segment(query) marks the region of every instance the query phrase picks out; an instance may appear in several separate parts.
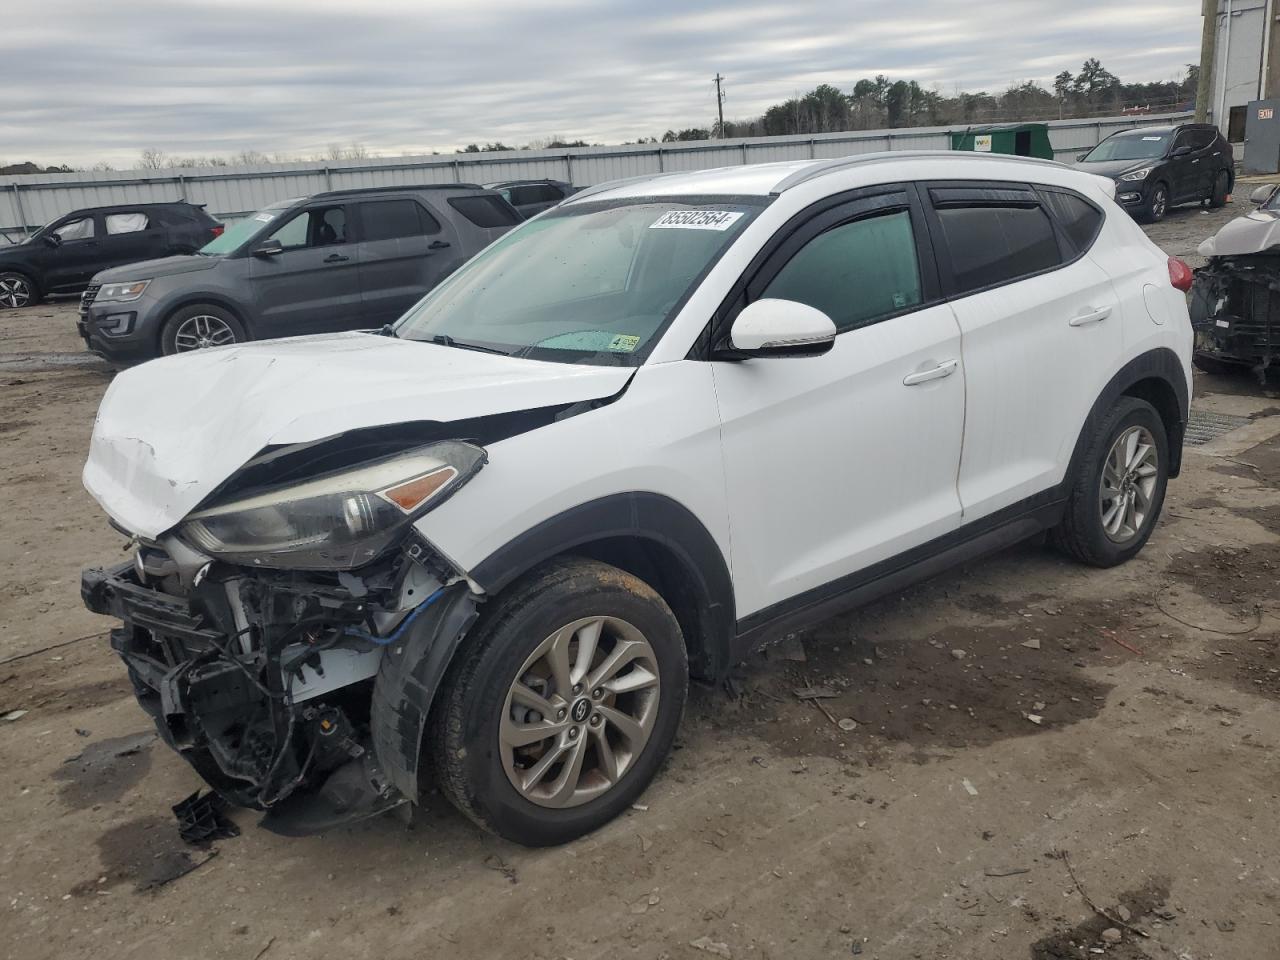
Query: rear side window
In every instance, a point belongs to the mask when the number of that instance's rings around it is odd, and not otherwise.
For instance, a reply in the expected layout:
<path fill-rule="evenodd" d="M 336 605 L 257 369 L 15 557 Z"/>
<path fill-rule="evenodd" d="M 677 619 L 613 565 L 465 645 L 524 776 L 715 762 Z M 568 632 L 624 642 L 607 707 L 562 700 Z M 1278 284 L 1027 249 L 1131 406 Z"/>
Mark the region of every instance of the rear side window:
<path fill-rule="evenodd" d="M 105 218 L 106 231 L 108 235 L 123 234 L 142 231 L 148 228 L 149 224 L 147 214 L 139 212 L 108 214 Z"/>
<path fill-rule="evenodd" d="M 1102 225 L 1104 215 L 1096 207 L 1076 195 L 1050 190 L 1043 190 L 1042 194 L 1048 207 L 1078 254 L 1088 250 L 1093 243 Z"/>
<path fill-rule="evenodd" d="M 365 203 L 361 205 L 362 239 L 367 242 L 427 235 L 440 232 L 440 224 L 416 202 L 408 199 L 399 199 Z"/>
<path fill-rule="evenodd" d="M 1217 135 L 1216 130 L 1210 129 L 1197 129 L 1190 131 L 1190 145 L 1193 150 L 1201 150 L 1206 149 L 1214 143 Z"/>
<path fill-rule="evenodd" d="M 977 206 L 945 206 L 936 211 L 951 264 L 957 293 L 961 294 L 1006 283 L 1058 266 L 1062 260 L 1051 222 L 1043 209 L 1038 205 L 1002 206 L 997 205 Z"/>
<path fill-rule="evenodd" d="M 509 188 L 509 199 L 511 203 L 518 205 L 525 205 L 539 203 L 555 203 L 563 199 L 563 194 L 556 188 L 548 184 L 528 184 Z"/>
<path fill-rule="evenodd" d="M 761 296 L 802 302 L 827 314 L 840 332 L 864 326 L 888 315 L 919 305 L 923 300 L 916 247 L 909 212 L 901 211 L 870 217 L 835 226 L 814 238 L 798 251 L 769 284 Z"/>
<path fill-rule="evenodd" d="M 519 217 L 511 207 L 496 196 L 465 196 L 449 198 L 449 204 L 477 227 L 488 228 L 510 226 L 520 222 Z"/>

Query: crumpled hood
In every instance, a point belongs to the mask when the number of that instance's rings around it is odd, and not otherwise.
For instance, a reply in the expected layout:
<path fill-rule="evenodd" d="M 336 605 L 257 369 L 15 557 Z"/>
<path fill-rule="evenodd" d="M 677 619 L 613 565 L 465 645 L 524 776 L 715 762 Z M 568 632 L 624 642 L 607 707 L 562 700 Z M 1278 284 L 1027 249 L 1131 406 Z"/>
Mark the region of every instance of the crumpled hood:
<path fill-rule="evenodd" d="M 1230 221 L 1215 234 L 1204 241 L 1198 248 L 1198 252 L 1204 257 L 1250 255 L 1270 250 L 1280 244 L 1280 216 L 1270 211 L 1256 210 L 1248 214 Z"/>
<path fill-rule="evenodd" d="M 310 442 L 359 428 L 415 421 L 445 422 L 608 397 L 623 389 L 633 368 L 573 365 L 513 358 L 362 333 L 347 333 L 276 340 L 193 352 L 151 361 L 118 374 L 105 394 L 97 416 L 82 480 L 87 490 L 116 522 L 134 534 L 153 539 L 175 525 L 226 479 L 266 446 Z"/>
<path fill-rule="evenodd" d="M 219 256 L 177 255 L 168 257 L 142 261 L 100 271 L 93 278 L 94 282 L 114 282 L 152 279 L 201 271 L 215 268 L 222 260 Z"/>

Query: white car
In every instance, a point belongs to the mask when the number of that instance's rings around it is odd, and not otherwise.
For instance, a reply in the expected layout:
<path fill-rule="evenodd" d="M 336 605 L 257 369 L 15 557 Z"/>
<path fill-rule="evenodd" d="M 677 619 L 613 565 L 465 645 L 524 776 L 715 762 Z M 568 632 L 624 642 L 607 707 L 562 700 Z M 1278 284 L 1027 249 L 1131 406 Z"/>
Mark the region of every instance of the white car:
<path fill-rule="evenodd" d="M 564 843 L 602 825 L 634 802 L 663 763 L 679 724 L 689 676 L 712 679 L 768 640 L 1043 530 L 1082 562 L 1105 567 L 1130 559 L 1147 541 L 1180 460 L 1189 401 L 1192 336 L 1185 299 L 1191 271 L 1156 248 L 1113 201 L 1111 182 L 1053 163 L 959 153 L 897 153 L 671 174 L 596 186 L 505 235 L 456 272 L 383 334 L 351 333 L 254 343 L 165 358 L 119 374 L 102 400 L 84 473 L 85 486 L 138 549 L 128 564 L 84 573 L 87 606 L 124 621 L 111 638 L 159 732 L 228 800 L 267 811 L 264 824 L 286 834 L 313 831 L 413 801 L 431 779 L 477 824 L 525 845 Z"/>

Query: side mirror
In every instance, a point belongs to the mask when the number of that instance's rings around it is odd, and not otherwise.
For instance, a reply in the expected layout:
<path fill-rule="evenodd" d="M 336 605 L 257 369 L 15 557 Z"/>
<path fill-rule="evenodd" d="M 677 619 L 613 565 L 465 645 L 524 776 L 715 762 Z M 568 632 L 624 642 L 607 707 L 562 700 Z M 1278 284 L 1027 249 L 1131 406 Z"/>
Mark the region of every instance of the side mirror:
<path fill-rule="evenodd" d="M 284 252 L 283 246 L 279 240 L 273 239 L 268 239 L 259 244 L 252 252 L 254 256 L 266 258 L 274 257 Z"/>
<path fill-rule="evenodd" d="M 728 347 L 732 354 L 739 357 L 804 357 L 824 354 L 832 348 L 837 334 L 836 326 L 826 314 L 812 307 L 795 301 L 765 298 L 751 303 L 738 314 L 732 325 Z"/>
<path fill-rule="evenodd" d="M 43 234 L 41 238 L 45 244 L 53 248 L 59 247 L 63 241 L 61 236 L 53 232 L 48 232 L 50 233 Z"/>
<path fill-rule="evenodd" d="M 1276 184 L 1265 184 L 1254 189 L 1250 195 L 1250 202 L 1257 206 L 1261 206 L 1267 203 L 1277 188 Z"/>
<path fill-rule="evenodd" d="M 1191 147 L 1187 145 L 1181 145 L 1176 147 L 1175 147 L 1170 155 L 1171 158 L 1178 158 L 1189 155 L 1192 151 Z"/>
<path fill-rule="evenodd" d="M 1087 151 L 1086 153 L 1082 153 L 1076 156 L 1076 162 L 1084 162 L 1088 155 Z"/>

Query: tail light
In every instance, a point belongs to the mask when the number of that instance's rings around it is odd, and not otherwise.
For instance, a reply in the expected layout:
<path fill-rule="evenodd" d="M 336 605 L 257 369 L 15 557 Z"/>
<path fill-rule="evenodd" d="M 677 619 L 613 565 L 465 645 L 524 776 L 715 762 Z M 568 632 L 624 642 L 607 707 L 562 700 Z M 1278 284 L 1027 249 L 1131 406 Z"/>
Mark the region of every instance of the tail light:
<path fill-rule="evenodd" d="M 224 224 L 215 224 L 210 228 L 214 238 L 218 237 L 222 235 L 225 229 Z"/>
<path fill-rule="evenodd" d="M 1190 291 L 1193 283 L 1193 271 L 1186 263 L 1175 257 L 1168 257 L 1168 269 L 1171 286 L 1185 293 Z"/>

